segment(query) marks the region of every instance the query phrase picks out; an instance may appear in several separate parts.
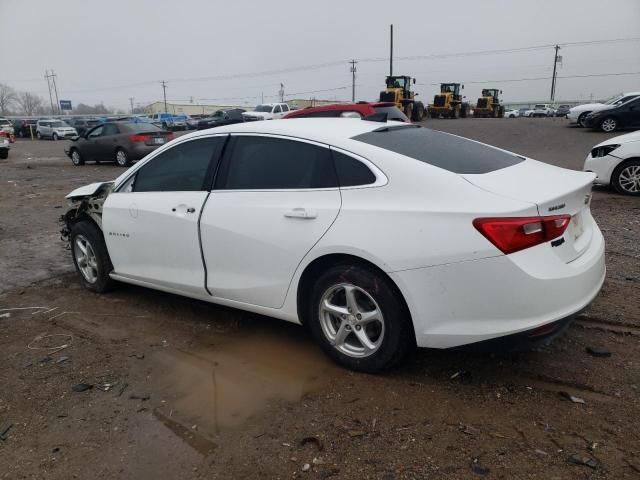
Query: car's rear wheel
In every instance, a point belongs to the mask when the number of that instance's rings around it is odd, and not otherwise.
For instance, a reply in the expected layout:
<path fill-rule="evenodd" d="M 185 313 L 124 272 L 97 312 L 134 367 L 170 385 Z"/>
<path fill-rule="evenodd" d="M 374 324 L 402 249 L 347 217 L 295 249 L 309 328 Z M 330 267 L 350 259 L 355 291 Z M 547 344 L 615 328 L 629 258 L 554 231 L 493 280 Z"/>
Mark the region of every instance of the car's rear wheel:
<path fill-rule="evenodd" d="M 618 193 L 636 196 L 640 196 L 640 160 L 632 160 L 623 163 L 616 168 L 612 176 L 612 184 L 614 188 Z"/>
<path fill-rule="evenodd" d="M 36 133 L 36 136 L 39 141 L 40 139 L 41 141 L 42 136 L 41 138 L 41 134 L 38 130 Z"/>
<path fill-rule="evenodd" d="M 579 115 L 577 122 L 580 127 L 586 128 L 586 124 L 585 123 L 587 115 L 591 112 L 584 112 Z"/>
<path fill-rule="evenodd" d="M 118 166 L 123 167 L 129 167 L 131 164 L 131 162 L 126 151 L 122 148 L 118 148 L 115 153 L 115 160 Z"/>
<path fill-rule="evenodd" d="M 70 239 L 72 255 L 75 267 L 79 274 L 82 282 L 87 289 L 99 293 L 105 292 L 112 288 L 115 282 L 108 276 L 113 268 L 107 252 L 107 250 L 102 233 L 96 225 L 89 221 L 80 221 L 72 226 L 70 234 Z"/>
<path fill-rule="evenodd" d="M 600 126 L 601 130 L 608 133 L 610 132 L 614 132 L 618 127 L 618 125 L 616 119 L 612 117 L 607 117 L 601 121 Z"/>
<path fill-rule="evenodd" d="M 55 141 L 59 140 L 58 139 L 58 134 L 54 132 L 52 136 L 52 139 Z"/>
<path fill-rule="evenodd" d="M 70 154 L 72 162 L 75 166 L 79 166 L 84 165 L 85 162 L 77 148 L 72 148 Z"/>
<path fill-rule="evenodd" d="M 314 337 L 330 357 L 340 365 L 353 370 L 372 373 L 387 369 L 398 365 L 411 350 L 414 345 L 413 331 L 408 311 L 400 294 L 388 278 L 382 273 L 372 268 L 350 264 L 340 264 L 332 267 L 318 277 L 311 289 L 305 317 Z"/>

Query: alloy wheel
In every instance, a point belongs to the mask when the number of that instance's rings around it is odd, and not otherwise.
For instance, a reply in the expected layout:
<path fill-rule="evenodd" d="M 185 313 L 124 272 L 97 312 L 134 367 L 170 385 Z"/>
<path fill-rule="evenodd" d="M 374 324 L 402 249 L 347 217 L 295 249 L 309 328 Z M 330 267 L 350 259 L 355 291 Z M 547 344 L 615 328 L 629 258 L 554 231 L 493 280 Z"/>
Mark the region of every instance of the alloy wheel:
<path fill-rule="evenodd" d="M 611 118 L 607 118 L 602 122 L 601 126 L 602 130 L 606 132 L 611 132 L 615 130 L 617 125 L 615 119 Z"/>
<path fill-rule="evenodd" d="M 624 168 L 620 173 L 618 178 L 618 182 L 622 190 L 629 193 L 636 194 L 640 193 L 640 166 L 636 165 L 631 165 Z"/>
<path fill-rule="evenodd" d="M 382 310 L 372 296 L 363 289 L 352 284 L 342 283 L 328 288 L 321 299 L 319 309 L 320 324 L 325 337 L 334 348 L 345 355 L 356 358 L 363 358 L 374 354 L 381 347 L 385 332 L 385 323 Z"/>
<path fill-rule="evenodd" d="M 116 162 L 121 166 L 126 166 L 127 162 L 127 157 L 126 153 L 122 150 L 118 150 L 116 154 Z"/>
<path fill-rule="evenodd" d="M 72 163 L 75 165 L 80 165 L 81 159 L 80 155 L 78 151 L 74 149 L 73 151 L 72 149 L 71 155 Z"/>
<path fill-rule="evenodd" d="M 98 278 L 98 268 L 97 259 L 90 243 L 84 235 L 77 235 L 75 238 L 73 248 L 73 252 L 78 268 L 86 281 L 92 284 L 96 282 Z"/>

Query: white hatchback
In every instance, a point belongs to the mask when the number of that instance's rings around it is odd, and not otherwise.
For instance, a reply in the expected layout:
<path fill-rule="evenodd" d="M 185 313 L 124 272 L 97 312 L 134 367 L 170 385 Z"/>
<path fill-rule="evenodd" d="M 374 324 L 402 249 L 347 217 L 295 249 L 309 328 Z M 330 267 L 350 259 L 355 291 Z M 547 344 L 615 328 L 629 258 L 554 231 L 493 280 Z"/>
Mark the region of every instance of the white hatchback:
<path fill-rule="evenodd" d="M 183 136 L 154 151 L 114 181 L 89 185 L 67 195 L 72 208 L 63 216 L 74 262 L 83 283 L 91 290 L 103 293 L 117 280 L 234 307 L 307 325 L 323 349 L 337 362 L 352 369 L 373 372 L 398 364 L 413 346 L 445 348 L 492 340 L 506 344 L 544 340 L 561 331 L 572 315 L 586 307 L 599 292 L 605 276 L 604 239 L 590 212 L 590 189 L 595 175 L 555 167 L 474 141 L 413 125 L 346 119 L 301 119 L 289 122 L 263 122 L 228 125 Z"/>

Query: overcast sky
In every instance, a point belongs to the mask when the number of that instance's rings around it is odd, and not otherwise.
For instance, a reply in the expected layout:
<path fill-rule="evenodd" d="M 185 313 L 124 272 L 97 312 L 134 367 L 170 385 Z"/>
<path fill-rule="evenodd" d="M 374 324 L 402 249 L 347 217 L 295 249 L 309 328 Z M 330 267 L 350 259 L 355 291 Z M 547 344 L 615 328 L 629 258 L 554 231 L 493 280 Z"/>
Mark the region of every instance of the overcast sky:
<path fill-rule="evenodd" d="M 395 56 L 403 57 L 461 53 L 640 36 L 640 0 L 519 0 L 397 1 L 313 0 L 227 1 L 205 0 L 113 0 L 97 2 L 82 0 L 0 0 L 0 82 L 49 97 L 44 77 L 45 69 L 55 69 L 60 99 L 86 103 L 99 103 L 128 110 L 130 96 L 137 105 L 163 99 L 159 80 L 168 80 L 167 100 L 220 104 L 256 104 L 263 93 L 265 101 L 274 101 L 282 81 L 286 95 L 312 91 L 294 97 L 346 100 L 351 98 L 351 76 L 347 59 L 358 58 L 357 100 L 375 100 L 388 72 L 389 23 L 395 24 Z M 547 99 L 550 91 L 550 80 L 504 81 L 552 76 L 553 48 L 544 48 L 510 53 L 430 59 L 396 60 L 393 73 L 417 77 L 416 89 L 425 101 L 431 100 L 439 82 L 466 82 L 465 95 L 474 102 L 482 88 L 501 87 L 506 101 Z M 640 41 L 563 47 L 559 76 L 640 72 Z M 558 79 L 556 99 L 583 99 L 608 97 L 618 92 L 640 90 L 640 74 Z M 307 66 L 315 68 L 285 72 Z"/>

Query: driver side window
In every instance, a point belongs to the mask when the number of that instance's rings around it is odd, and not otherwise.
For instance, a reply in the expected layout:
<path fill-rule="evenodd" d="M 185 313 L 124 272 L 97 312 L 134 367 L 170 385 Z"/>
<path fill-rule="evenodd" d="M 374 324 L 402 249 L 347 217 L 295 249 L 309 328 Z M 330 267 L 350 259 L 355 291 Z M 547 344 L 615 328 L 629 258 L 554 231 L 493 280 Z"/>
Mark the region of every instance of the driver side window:
<path fill-rule="evenodd" d="M 103 131 L 103 126 L 101 126 L 96 128 L 89 133 L 89 137 L 91 137 L 92 138 L 101 136 Z"/>
<path fill-rule="evenodd" d="M 141 167 L 136 174 L 131 189 L 134 192 L 200 191 L 207 188 L 210 180 L 210 175 L 214 170 L 223 146 L 226 140 L 227 136 L 218 136 L 184 142 L 166 150 Z"/>

